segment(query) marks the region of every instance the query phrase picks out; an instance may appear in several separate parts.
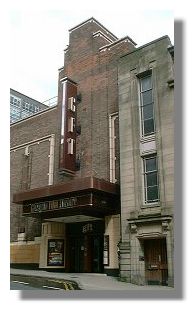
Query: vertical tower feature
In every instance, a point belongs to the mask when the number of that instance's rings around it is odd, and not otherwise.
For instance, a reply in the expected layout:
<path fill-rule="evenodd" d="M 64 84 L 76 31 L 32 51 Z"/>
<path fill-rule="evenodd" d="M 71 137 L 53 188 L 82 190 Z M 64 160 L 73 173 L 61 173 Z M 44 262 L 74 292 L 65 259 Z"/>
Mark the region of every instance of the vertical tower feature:
<path fill-rule="evenodd" d="M 61 84 L 62 82 L 63 96 L 62 95 L 61 113 L 60 144 L 60 152 L 59 171 L 69 174 L 74 174 L 76 167 L 76 132 L 75 128 L 76 116 L 76 106 L 77 88 L 77 84 L 68 78 L 66 77 L 60 80 Z"/>

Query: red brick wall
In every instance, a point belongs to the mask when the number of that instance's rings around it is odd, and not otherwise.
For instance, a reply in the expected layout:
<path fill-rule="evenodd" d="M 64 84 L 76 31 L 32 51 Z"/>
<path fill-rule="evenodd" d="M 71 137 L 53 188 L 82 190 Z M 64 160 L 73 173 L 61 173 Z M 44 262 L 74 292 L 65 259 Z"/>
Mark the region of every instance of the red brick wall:
<path fill-rule="evenodd" d="M 96 23 L 88 23 L 70 33 L 70 40 L 68 49 L 65 56 L 65 61 L 64 70 L 60 72 L 60 78 L 67 76 L 78 83 L 78 90 L 82 95 L 82 101 L 77 108 L 77 123 L 81 125 L 81 134 L 77 139 L 77 153 L 79 153 L 81 158 L 81 171 L 77 173 L 77 176 L 87 176 L 92 175 L 109 180 L 109 142 L 108 119 L 109 114 L 118 111 L 117 71 L 117 62 L 120 56 L 134 49 L 134 46 L 129 42 L 122 42 L 113 46 L 108 50 L 99 52 L 99 48 L 108 44 L 107 40 L 101 37 L 93 37 L 93 33 L 98 30 L 102 30 Z M 119 169 L 117 160 L 117 170 Z M 59 86 L 59 94 L 61 89 Z"/>
<path fill-rule="evenodd" d="M 59 174 L 59 151 L 60 135 L 61 115 L 62 87 L 61 78 L 67 77 L 78 83 L 78 91 L 82 96 L 82 100 L 77 107 L 77 124 L 81 126 L 81 134 L 77 136 L 76 149 L 81 159 L 81 169 L 77 172 L 75 177 L 95 176 L 109 181 L 109 133 L 108 122 L 109 114 L 118 111 L 117 76 L 117 62 L 120 56 L 134 49 L 133 45 L 129 42 L 123 42 L 113 46 L 108 50 L 99 52 L 99 48 L 110 43 L 102 37 L 93 37 L 93 33 L 103 29 L 93 21 L 73 30 L 70 34 L 68 51 L 65 56 L 64 68 L 59 71 L 58 92 L 58 106 L 45 113 L 41 113 L 37 116 L 31 117 L 11 126 L 11 148 L 53 134 L 55 135 L 54 170 L 54 184 L 67 181 L 73 178 Z M 24 147 L 11 152 L 11 201 L 13 192 L 23 189 L 27 189 L 49 185 L 48 184 L 49 141 L 46 141 L 30 146 L 31 162 L 24 157 Z M 26 231 L 28 232 L 27 239 L 31 240 L 36 236 L 40 235 L 40 221 L 30 218 L 25 218 L 21 217 L 21 207 L 11 203 L 11 237 L 12 241 L 17 239 L 18 227 L 26 227 Z M 119 168 L 119 164 L 117 160 L 116 169 L 118 174 Z M 117 138 L 117 156 L 119 151 L 118 142 Z M 105 33 L 110 38 L 109 34 Z"/>

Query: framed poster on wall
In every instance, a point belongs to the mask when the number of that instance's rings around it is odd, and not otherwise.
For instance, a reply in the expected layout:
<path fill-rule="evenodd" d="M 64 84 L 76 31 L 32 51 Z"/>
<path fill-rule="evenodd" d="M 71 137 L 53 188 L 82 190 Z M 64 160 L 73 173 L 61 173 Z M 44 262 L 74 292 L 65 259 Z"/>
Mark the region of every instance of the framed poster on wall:
<path fill-rule="evenodd" d="M 52 239 L 48 240 L 48 247 L 47 264 L 49 266 L 64 266 L 64 240 L 62 239 Z"/>
<path fill-rule="evenodd" d="M 103 264 L 107 266 L 108 264 L 109 266 L 109 235 L 104 235 L 104 244 L 103 259 Z"/>

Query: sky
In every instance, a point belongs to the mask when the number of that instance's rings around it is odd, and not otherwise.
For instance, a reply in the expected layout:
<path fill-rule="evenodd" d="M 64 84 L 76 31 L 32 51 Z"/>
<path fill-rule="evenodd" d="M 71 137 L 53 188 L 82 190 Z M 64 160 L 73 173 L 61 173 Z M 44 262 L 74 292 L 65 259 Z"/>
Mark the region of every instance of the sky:
<path fill-rule="evenodd" d="M 137 47 L 156 39 L 164 35 L 168 35 L 174 44 L 174 19 L 173 10 L 169 9 L 158 9 L 153 7 L 153 9 L 134 9 L 126 10 L 127 6 L 118 7 L 113 4 L 109 5 L 105 5 L 106 2 L 99 0 L 97 6 L 93 5 L 83 6 L 84 1 L 74 1 L 75 9 L 65 1 L 65 6 L 43 7 L 33 7 L 19 8 L 13 5 L 10 9 L 10 32 L 11 62 L 11 68 L 10 87 L 37 100 L 42 102 L 57 95 L 58 69 L 64 65 L 64 50 L 69 42 L 69 34 L 68 30 L 91 17 L 95 18 L 119 38 L 121 38 L 127 35 L 137 43 Z"/>

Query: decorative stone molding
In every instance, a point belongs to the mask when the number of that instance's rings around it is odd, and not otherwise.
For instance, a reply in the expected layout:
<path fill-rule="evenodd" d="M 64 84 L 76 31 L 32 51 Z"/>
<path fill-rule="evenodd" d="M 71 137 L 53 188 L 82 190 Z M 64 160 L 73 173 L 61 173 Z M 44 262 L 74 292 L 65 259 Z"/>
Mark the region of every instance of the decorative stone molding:
<path fill-rule="evenodd" d="M 137 234 L 136 237 L 139 238 L 158 237 L 162 237 L 162 235 L 166 234 L 170 229 L 169 223 L 171 222 L 172 218 L 172 216 L 146 216 L 141 218 L 135 219 L 128 219 L 130 232 L 133 234 Z M 142 225 L 146 224 L 146 227 L 149 223 L 151 228 L 153 223 L 158 225 L 154 231 L 153 230 L 149 231 L 146 230 L 145 233 L 142 229 Z M 139 227 L 141 228 L 139 231 L 138 228 Z"/>
<path fill-rule="evenodd" d="M 174 88 L 174 79 L 171 79 L 167 81 L 167 83 L 169 87 L 170 88 Z"/>
<path fill-rule="evenodd" d="M 130 243 L 125 241 L 126 242 L 120 242 L 119 245 L 119 249 L 121 254 L 129 253 L 130 251 Z"/>
<path fill-rule="evenodd" d="M 107 37 L 103 32 L 99 30 L 100 31 L 97 31 L 94 33 L 93 34 L 94 39 L 96 37 L 102 37 L 106 39 L 110 44 L 111 42 L 112 44 L 113 40 Z"/>
<path fill-rule="evenodd" d="M 162 232 L 165 233 L 168 231 L 169 231 L 169 222 L 167 221 L 163 221 L 162 224 Z"/>
<path fill-rule="evenodd" d="M 133 222 L 130 226 L 131 233 L 137 233 L 137 225 L 134 223 Z"/>

